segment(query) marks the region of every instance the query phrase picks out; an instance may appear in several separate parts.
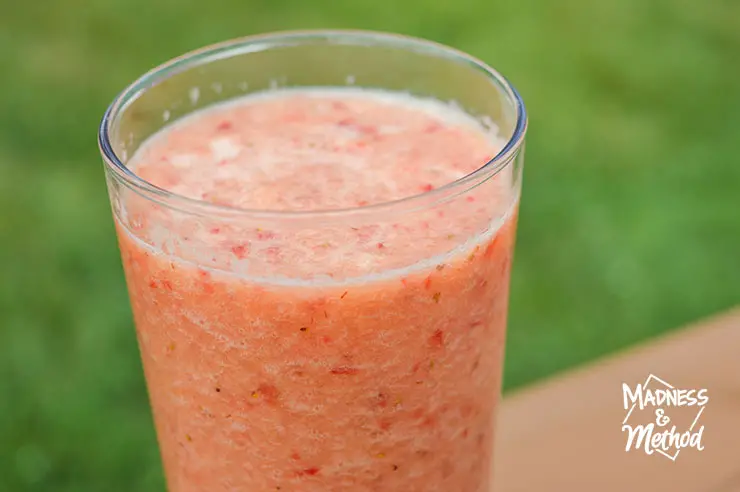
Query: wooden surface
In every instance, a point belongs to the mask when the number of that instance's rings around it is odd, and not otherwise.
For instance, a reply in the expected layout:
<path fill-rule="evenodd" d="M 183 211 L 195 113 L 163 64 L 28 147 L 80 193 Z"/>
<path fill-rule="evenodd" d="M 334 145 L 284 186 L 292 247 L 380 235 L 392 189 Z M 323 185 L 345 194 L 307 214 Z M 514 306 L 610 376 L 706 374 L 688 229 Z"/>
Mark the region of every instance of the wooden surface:
<path fill-rule="evenodd" d="M 624 353 L 595 363 L 507 396 L 499 414 L 495 471 L 496 477 L 495 492 L 582 492 L 642 491 L 703 492 L 740 492 L 740 309 L 687 328 Z M 709 399 L 698 423 L 705 426 L 703 438 L 704 450 L 683 449 L 674 461 L 658 454 L 648 455 L 643 451 L 625 451 L 627 436 L 622 431 L 622 423 L 627 413 L 623 407 L 622 382 L 634 386 L 645 381 L 649 374 L 654 374 L 678 388 L 692 389 L 707 388 Z M 684 407 L 675 411 L 690 411 Z"/>

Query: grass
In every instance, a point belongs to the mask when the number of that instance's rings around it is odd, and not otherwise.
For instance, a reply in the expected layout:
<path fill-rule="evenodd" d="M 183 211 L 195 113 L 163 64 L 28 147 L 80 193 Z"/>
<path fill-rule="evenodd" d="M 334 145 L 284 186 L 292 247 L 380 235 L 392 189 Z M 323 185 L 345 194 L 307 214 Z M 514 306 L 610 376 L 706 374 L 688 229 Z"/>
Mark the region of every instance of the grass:
<path fill-rule="evenodd" d="M 510 389 L 640 341 L 735 304 L 740 298 L 739 222 L 740 81 L 740 3 L 727 0 L 602 0 L 492 2 L 488 0 L 406 0 L 402 2 L 257 1 L 181 2 L 138 0 L 14 2 L 0 0 L 0 208 L 0 412 L 0 490 L 57 492 L 164 490 L 95 138 L 96 125 L 108 101 L 135 76 L 174 55 L 212 42 L 263 31 L 318 27 L 346 27 L 389 30 L 431 38 L 471 52 L 500 68 L 521 90 L 532 114 L 513 288 L 505 386 Z"/>

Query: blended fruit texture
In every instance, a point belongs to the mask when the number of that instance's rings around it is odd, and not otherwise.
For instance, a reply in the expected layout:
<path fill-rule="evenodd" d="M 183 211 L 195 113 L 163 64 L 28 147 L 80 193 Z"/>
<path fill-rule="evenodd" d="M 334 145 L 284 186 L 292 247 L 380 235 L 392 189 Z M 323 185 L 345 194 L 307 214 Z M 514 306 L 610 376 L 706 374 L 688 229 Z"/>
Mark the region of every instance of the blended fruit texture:
<path fill-rule="evenodd" d="M 512 168 L 491 175 L 485 182 L 442 203 L 387 213 L 371 205 L 428 193 L 476 171 L 501 150 L 503 144 L 494 127 L 484 125 L 453 106 L 400 94 L 344 89 L 320 90 L 276 90 L 197 112 L 157 133 L 129 160 L 130 169 L 152 184 L 189 198 L 241 209 L 299 211 L 359 208 L 359 212 L 301 219 L 226 212 L 209 216 L 184 212 L 125 190 L 114 201 L 120 244 L 169 491 L 174 492 L 339 492 L 489 492 L 495 411 L 500 392 L 510 270 L 518 197 Z"/>

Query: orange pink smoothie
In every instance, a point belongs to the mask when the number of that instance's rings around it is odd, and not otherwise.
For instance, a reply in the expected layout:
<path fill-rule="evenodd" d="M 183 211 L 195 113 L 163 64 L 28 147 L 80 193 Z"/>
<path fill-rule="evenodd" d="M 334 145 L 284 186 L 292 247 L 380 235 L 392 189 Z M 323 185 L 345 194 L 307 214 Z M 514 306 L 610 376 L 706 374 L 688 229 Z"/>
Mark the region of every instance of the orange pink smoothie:
<path fill-rule="evenodd" d="M 132 193 L 124 194 L 116 213 L 120 245 L 168 487 L 171 492 L 282 491 L 489 492 L 495 412 L 500 392 L 511 260 L 514 244 L 519 189 L 512 185 L 512 169 L 505 169 L 474 188 L 441 203 L 400 212 L 285 220 L 238 213 L 215 217 L 179 212 Z M 283 90 L 244 98 L 198 112 L 167 127 L 144 144 L 127 164 L 137 175 L 155 185 L 182 196 L 233 208 L 271 211 L 372 210 L 373 205 L 430 193 L 475 171 L 497 154 L 504 144 L 493 125 L 485 125 L 451 105 L 404 95 L 355 89 Z"/>

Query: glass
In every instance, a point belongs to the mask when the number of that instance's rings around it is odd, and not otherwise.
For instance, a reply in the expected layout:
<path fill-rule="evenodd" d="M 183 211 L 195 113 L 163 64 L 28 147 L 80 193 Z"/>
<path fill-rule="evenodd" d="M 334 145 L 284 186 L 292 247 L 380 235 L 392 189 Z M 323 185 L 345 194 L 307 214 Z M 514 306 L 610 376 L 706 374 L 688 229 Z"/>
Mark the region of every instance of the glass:
<path fill-rule="evenodd" d="M 350 31 L 310 31 L 261 35 L 227 42 L 181 56 L 142 76 L 117 97 L 102 118 L 99 141 L 168 488 L 171 492 L 275 490 L 489 491 L 491 481 L 495 412 L 500 394 L 510 273 L 521 179 L 526 116 L 521 97 L 503 77 L 481 62 L 457 50 L 428 41 L 390 34 Z M 498 130 L 504 144 L 498 154 L 486 158 L 475 171 L 442 187 L 398 200 L 343 209 L 286 211 L 241 209 L 177 195 L 139 178 L 126 164 L 148 138 L 171 123 L 202 108 L 254 92 L 283 88 L 341 86 L 385 89 L 449 101 Z M 321 237 L 342 249 L 342 268 L 328 271 L 328 263 L 306 259 L 326 246 Z M 368 267 L 367 242 L 389 251 L 377 268 Z M 466 223 L 466 234 L 451 234 L 446 217 L 455 217 L 455 226 Z M 276 254 L 293 259 L 274 263 L 264 259 Z"/>

